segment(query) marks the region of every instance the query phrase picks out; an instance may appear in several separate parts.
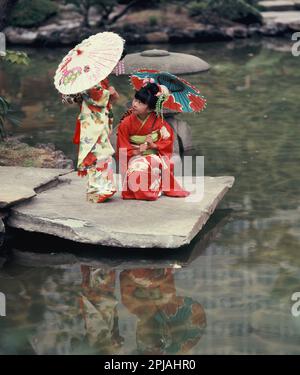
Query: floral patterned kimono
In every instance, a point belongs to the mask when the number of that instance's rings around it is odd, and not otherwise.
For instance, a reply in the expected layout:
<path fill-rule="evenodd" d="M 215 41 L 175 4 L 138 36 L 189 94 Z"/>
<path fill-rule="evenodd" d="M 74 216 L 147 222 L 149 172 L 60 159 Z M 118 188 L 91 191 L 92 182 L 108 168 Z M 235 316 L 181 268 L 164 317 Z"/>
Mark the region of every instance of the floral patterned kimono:
<path fill-rule="evenodd" d="M 116 283 L 116 271 L 112 270 L 106 270 L 99 268 L 95 268 L 85 265 L 81 265 L 82 281 L 82 290 L 80 298 L 80 309 L 84 319 L 87 339 L 94 350 L 100 350 L 106 354 L 114 354 L 116 350 L 120 349 L 123 339 L 119 333 L 118 321 L 119 322 L 117 305 L 118 303 L 115 293 Z"/>
<path fill-rule="evenodd" d="M 124 118 L 118 128 L 117 145 L 117 151 L 116 155 L 119 160 L 120 166 L 120 171 L 123 178 L 122 199 L 155 200 L 159 198 L 163 192 L 167 196 L 178 197 L 185 197 L 189 195 L 176 181 L 173 174 L 173 165 L 170 160 L 172 155 L 173 149 L 174 134 L 172 129 L 169 124 L 153 112 L 151 112 L 147 118 L 143 121 L 138 118 L 135 114 L 130 114 Z M 138 156 L 134 155 L 134 151 L 138 148 L 140 144 L 145 143 L 147 134 L 151 134 L 152 140 L 156 145 L 157 149 L 146 150 L 143 154 Z"/>
<path fill-rule="evenodd" d="M 109 138 L 112 128 L 112 116 L 110 98 L 110 94 L 108 88 L 108 80 L 106 79 L 91 89 L 82 94 L 82 100 L 81 111 L 78 117 L 76 125 L 76 131 L 73 140 L 75 144 L 79 144 L 78 161 L 78 175 L 83 176 L 88 175 L 88 185 L 87 192 L 92 201 L 100 203 L 114 194 L 116 190 L 113 178 L 112 157 L 114 150 L 110 142 Z"/>

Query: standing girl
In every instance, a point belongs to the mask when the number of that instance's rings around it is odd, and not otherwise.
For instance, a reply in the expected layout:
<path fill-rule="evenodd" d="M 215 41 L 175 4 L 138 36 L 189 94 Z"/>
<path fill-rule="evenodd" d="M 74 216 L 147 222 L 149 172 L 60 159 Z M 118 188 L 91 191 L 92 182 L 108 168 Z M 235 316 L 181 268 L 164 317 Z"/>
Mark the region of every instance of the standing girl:
<path fill-rule="evenodd" d="M 113 176 L 112 157 L 114 150 L 110 142 L 109 137 L 112 130 L 112 103 L 116 101 L 119 95 L 113 87 L 109 85 L 107 77 L 114 70 L 116 74 L 124 74 L 124 65 L 122 60 L 125 55 L 124 48 L 124 41 L 118 34 L 111 32 L 103 32 L 91 36 L 83 41 L 69 52 L 62 61 L 57 70 L 54 79 L 55 86 L 61 94 L 66 94 L 62 101 L 69 103 L 76 100 L 80 105 L 80 113 L 77 119 L 74 143 L 78 144 L 78 175 L 88 177 L 87 200 L 96 203 L 104 202 L 116 192 Z"/>
<path fill-rule="evenodd" d="M 112 157 L 114 150 L 110 142 L 109 137 L 112 130 L 112 103 L 118 99 L 119 95 L 113 87 L 109 85 L 107 78 L 91 89 L 82 94 L 82 101 L 80 114 L 77 119 L 75 135 L 73 140 L 75 144 L 79 144 L 78 159 L 78 175 L 83 176 L 88 175 L 87 200 L 92 202 L 99 203 L 103 202 L 115 194 L 116 190 L 113 176 Z"/>

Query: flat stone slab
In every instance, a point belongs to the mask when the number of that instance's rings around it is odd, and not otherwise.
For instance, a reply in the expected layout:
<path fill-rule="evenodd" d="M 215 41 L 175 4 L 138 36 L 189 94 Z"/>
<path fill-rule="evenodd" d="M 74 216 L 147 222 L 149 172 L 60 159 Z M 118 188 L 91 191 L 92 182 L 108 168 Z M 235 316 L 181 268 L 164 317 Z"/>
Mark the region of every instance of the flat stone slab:
<path fill-rule="evenodd" d="M 300 23 L 300 11 L 272 11 L 261 12 L 262 15 L 265 23 L 274 23 L 287 25 L 291 23 Z"/>
<path fill-rule="evenodd" d="M 13 207 L 8 222 L 9 226 L 30 231 L 45 233 L 78 242 L 108 246 L 144 248 L 154 247 L 163 248 L 176 248 L 188 244 L 202 228 L 225 194 L 234 182 L 234 177 L 211 177 L 197 178 L 197 187 L 204 181 L 204 195 L 197 191 L 195 183 L 185 177 L 184 185 L 187 190 L 194 191 L 189 198 L 174 198 L 163 196 L 155 202 L 131 200 L 122 200 L 119 193 L 115 195 L 113 199 L 103 204 L 95 204 L 85 201 L 86 180 L 79 178 L 75 173 L 71 173 L 58 179 L 63 183 L 41 193 L 31 200 Z"/>
<path fill-rule="evenodd" d="M 44 188 L 51 183 L 58 183 L 58 177 L 71 172 L 69 170 L 63 169 L 59 169 L 15 167 L 4 167 L 0 167 L 0 209 L 25 200 L 26 200 L 35 196 L 37 192 Z"/>
<path fill-rule="evenodd" d="M 263 9 L 270 11 L 285 11 L 294 10 L 297 5 L 299 5 L 300 2 L 299 1 L 287 0 L 280 0 L 274 1 L 260 1 L 259 4 Z"/>
<path fill-rule="evenodd" d="M 205 225 L 199 237 L 189 245 L 182 247 L 177 251 L 166 251 L 163 257 L 150 257 L 146 255 L 153 255 L 153 249 L 148 249 L 143 252 L 144 257 L 140 258 L 134 257 L 130 257 L 137 249 L 128 248 L 104 247 L 99 246 L 91 248 L 90 245 L 80 244 L 75 243 L 76 248 L 75 252 L 71 245 L 64 242 L 60 242 L 53 246 L 53 241 L 51 241 L 45 246 L 44 240 L 36 240 L 33 245 L 31 240 L 29 240 L 28 234 L 31 239 L 34 235 L 27 232 L 18 243 L 13 245 L 13 251 L 12 249 L 14 263 L 19 265 L 39 268 L 50 267 L 64 269 L 73 266 L 78 268 L 82 265 L 86 265 L 95 268 L 100 268 L 104 270 L 117 270 L 115 271 L 143 268 L 159 269 L 162 268 L 172 268 L 176 269 L 185 267 L 195 261 L 218 236 L 220 232 L 228 222 L 230 215 L 227 210 L 223 210 L 217 214 L 213 223 Z M 78 252 L 79 245 L 83 251 Z M 0 258 L 0 269 L 1 267 L 1 256 Z M 113 250 L 114 256 L 111 256 Z M 52 251 L 55 247 L 55 252 Z"/>

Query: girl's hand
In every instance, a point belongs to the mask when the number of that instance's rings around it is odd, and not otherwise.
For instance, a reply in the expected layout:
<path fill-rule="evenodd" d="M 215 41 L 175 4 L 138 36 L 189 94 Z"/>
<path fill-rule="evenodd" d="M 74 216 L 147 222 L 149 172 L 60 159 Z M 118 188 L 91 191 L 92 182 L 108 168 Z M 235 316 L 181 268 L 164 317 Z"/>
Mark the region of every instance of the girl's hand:
<path fill-rule="evenodd" d="M 157 147 L 155 143 L 153 142 L 151 134 L 148 134 L 146 137 L 146 141 L 150 147 L 148 148 L 156 149 Z"/>
<path fill-rule="evenodd" d="M 138 156 L 136 155 L 140 155 L 140 152 L 139 145 L 132 145 L 133 151 L 132 150 L 133 155 Z"/>
<path fill-rule="evenodd" d="M 141 144 L 139 148 L 141 153 L 142 152 L 143 152 L 147 150 L 148 149 L 148 145 L 144 143 L 145 144 Z"/>
<path fill-rule="evenodd" d="M 116 94 L 117 92 L 113 86 L 110 86 L 108 89 L 111 96 L 112 94 L 112 96 Z"/>
<path fill-rule="evenodd" d="M 110 86 L 108 89 L 110 94 L 111 100 L 113 103 L 117 101 L 119 99 L 119 95 L 118 93 L 113 86 Z"/>
<path fill-rule="evenodd" d="M 152 138 L 151 134 L 148 134 L 146 137 L 145 143 L 146 142 L 150 144 L 152 143 Z"/>

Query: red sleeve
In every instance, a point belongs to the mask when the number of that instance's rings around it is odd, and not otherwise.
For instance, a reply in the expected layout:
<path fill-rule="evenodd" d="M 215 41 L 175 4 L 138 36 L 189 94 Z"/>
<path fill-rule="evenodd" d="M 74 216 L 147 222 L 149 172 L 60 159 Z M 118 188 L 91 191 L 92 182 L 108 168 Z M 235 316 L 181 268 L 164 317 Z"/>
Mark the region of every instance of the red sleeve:
<path fill-rule="evenodd" d="M 160 129 L 164 126 L 167 130 L 170 135 L 167 139 L 163 139 L 162 135 L 160 134 L 158 141 L 154 143 L 156 143 L 157 149 L 159 153 L 160 154 L 169 158 L 171 158 L 173 153 L 173 152 L 174 132 L 170 125 L 164 120 L 163 119 L 161 124 Z"/>
<path fill-rule="evenodd" d="M 126 116 L 121 122 L 118 128 L 117 135 L 116 155 L 116 159 L 119 160 L 119 167 L 121 175 L 123 175 L 126 173 L 128 161 L 133 155 L 133 149 L 130 143 L 129 136 L 130 138 L 130 131 L 129 133 L 131 123 L 130 118 L 130 116 Z M 125 158 L 125 156 L 121 158 L 121 149 L 125 149 L 127 153 L 127 158 Z"/>
<path fill-rule="evenodd" d="M 87 92 L 91 99 L 93 99 L 95 101 L 99 101 L 103 94 L 103 89 L 97 88 L 92 88 L 87 91 Z"/>
<path fill-rule="evenodd" d="M 75 132 L 73 138 L 73 143 L 75 144 L 79 144 L 80 142 L 80 127 L 81 125 L 79 120 L 77 118 Z"/>
<path fill-rule="evenodd" d="M 100 84 L 104 89 L 108 89 L 109 87 L 109 82 L 108 78 L 106 78 L 100 82 Z"/>
<path fill-rule="evenodd" d="M 123 148 L 127 150 L 127 159 L 133 156 L 133 149 L 130 143 L 130 131 L 129 133 L 131 123 L 130 118 L 130 116 L 128 116 L 123 119 L 118 127 L 117 136 L 117 143 L 116 156 L 119 160 L 120 156 L 120 149 Z"/>

